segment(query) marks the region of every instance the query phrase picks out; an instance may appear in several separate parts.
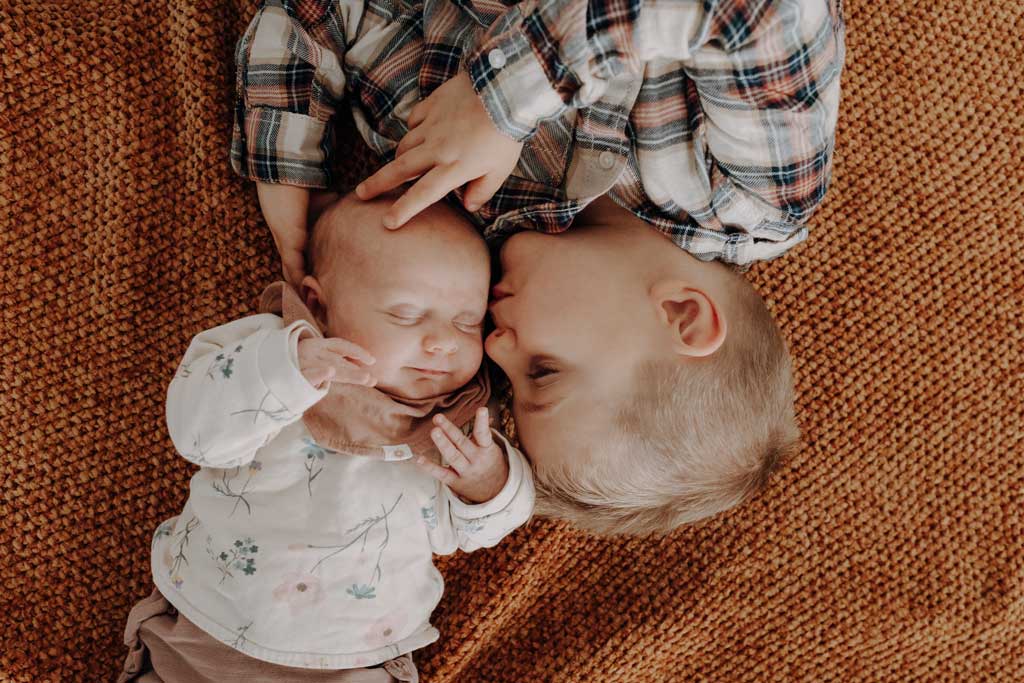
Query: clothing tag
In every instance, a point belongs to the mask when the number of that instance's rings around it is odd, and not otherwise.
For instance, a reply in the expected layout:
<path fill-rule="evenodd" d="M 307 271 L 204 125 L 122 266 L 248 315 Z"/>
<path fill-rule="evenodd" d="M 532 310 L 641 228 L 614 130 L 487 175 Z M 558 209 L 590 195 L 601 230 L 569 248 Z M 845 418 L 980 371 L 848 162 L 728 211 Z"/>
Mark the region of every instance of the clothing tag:
<path fill-rule="evenodd" d="M 413 453 L 408 445 L 404 444 L 398 444 L 396 445 L 385 445 L 381 447 L 384 451 L 385 461 L 399 461 L 411 459 L 413 457 Z"/>

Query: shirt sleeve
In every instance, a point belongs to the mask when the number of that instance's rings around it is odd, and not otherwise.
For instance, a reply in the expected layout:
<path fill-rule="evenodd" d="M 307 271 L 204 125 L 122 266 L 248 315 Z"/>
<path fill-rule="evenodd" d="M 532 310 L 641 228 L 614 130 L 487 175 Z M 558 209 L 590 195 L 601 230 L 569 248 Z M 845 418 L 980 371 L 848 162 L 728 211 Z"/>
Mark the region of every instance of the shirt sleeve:
<path fill-rule="evenodd" d="M 678 60 L 695 84 L 704 116 L 696 131 L 698 151 L 715 198 L 711 214 L 700 218 L 702 227 L 719 231 L 732 225 L 782 251 L 803 237 L 793 236 L 794 226 L 806 220 L 823 198 L 830 175 L 843 52 L 841 12 L 827 0 L 795 0 L 736 2 L 729 0 L 524 0 L 498 17 L 467 57 L 466 64 L 472 83 L 496 127 L 517 141 L 530 137 L 541 121 L 561 114 L 566 108 L 590 106 L 601 98 L 613 78 L 628 73 L 642 79 L 645 64 L 655 59 Z M 756 258 L 771 258 L 775 253 L 758 253 Z"/>
<path fill-rule="evenodd" d="M 568 107 L 582 107 L 596 102 L 605 91 L 609 79 L 628 70 L 640 74 L 640 64 L 632 47 L 632 36 L 642 0 L 524 0 L 510 8 L 491 25 L 468 55 L 465 64 L 472 83 L 497 128 L 515 140 L 523 140 L 534 132 L 541 121 L 558 116 Z"/>
<path fill-rule="evenodd" d="M 306 322 L 298 321 L 286 327 L 280 317 L 269 313 L 245 318 L 201 333 L 193 339 L 168 389 L 166 411 L 168 430 L 177 451 L 188 460 L 200 466 L 222 468 L 239 466 L 252 460 L 256 452 L 284 427 L 299 419 L 305 411 L 325 395 L 326 389 L 319 390 L 309 384 L 299 370 L 297 348 L 299 338 L 306 334 L 319 336 L 319 332 Z"/>
<path fill-rule="evenodd" d="M 716 2 L 698 24 L 700 38 L 681 62 L 695 86 L 703 121 L 695 136 L 696 156 L 704 160 L 711 192 L 711 215 L 695 217 L 706 228 L 751 235 L 746 254 L 734 254 L 731 260 L 742 263 L 773 258 L 807 237 L 803 225 L 824 199 L 830 181 L 840 94 L 840 76 L 844 59 L 844 28 L 839 8 L 825 0 L 785 0 L 757 5 L 744 12 L 743 3 Z M 643 35 L 655 33 L 651 27 Z"/>
<path fill-rule="evenodd" d="M 231 150 L 231 166 L 241 176 L 259 181 L 322 189 L 332 185 L 332 156 L 335 145 L 332 121 L 344 95 L 346 81 L 343 69 L 347 26 L 357 26 L 363 3 L 344 0 L 325 2 L 314 0 L 264 0 L 236 47 L 235 55 L 237 74 L 235 117 Z"/>
<path fill-rule="evenodd" d="M 512 531 L 526 522 L 532 514 L 535 500 L 535 492 L 531 470 L 523 454 L 511 445 L 505 437 L 496 431 L 492 430 L 496 440 L 508 457 L 509 473 L 505 486 L 492 500 L 477 504 L 467 504 L 446 486 L 439 484 L 439 493 L 434 499 L 434 510 L 424 509 L 424 517 L 430 531 L 431 541 L 434 552 L 440 554 L 449 554 L 458 549 L 471 551 L 484 547 L 493 547 Z"/>

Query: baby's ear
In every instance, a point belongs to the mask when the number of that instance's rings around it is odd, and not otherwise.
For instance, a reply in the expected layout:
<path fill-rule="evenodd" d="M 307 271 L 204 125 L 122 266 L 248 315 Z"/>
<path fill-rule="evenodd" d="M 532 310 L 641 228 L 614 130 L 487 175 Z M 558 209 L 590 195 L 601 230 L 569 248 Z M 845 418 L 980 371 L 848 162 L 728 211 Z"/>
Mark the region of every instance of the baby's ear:
<path fill-rule="evenodd" d="M 661 281 L 651 288 L 651 294 L 657 306 L 660 320 L 670 333 L 672 349 L 683 356 L 700 357 L 711 355 L 722 345 L 726 336 L 727 327 L 721 306 L 707 290 L 682 281 Z"/>
<path fill-rule="evenodd" d="M 318 280 L 314 276 L 308 275 L 304 277 L 300 286 L 300 296 L 306 307 L 311 313 L 319 326 L 326 336 L 327 326 L 327 310 L 322 287 Z"/>

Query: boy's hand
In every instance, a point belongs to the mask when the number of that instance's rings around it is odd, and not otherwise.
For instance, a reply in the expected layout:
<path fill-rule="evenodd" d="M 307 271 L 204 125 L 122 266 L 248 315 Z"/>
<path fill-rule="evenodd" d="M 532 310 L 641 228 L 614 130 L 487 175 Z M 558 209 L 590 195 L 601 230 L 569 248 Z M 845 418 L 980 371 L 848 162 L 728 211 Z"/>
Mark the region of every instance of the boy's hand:
<path fill-rule="evenodd" d="M 375 359 L 368 351 L 357 345 L 344 339 L 336 338 L 306 337 L 298 341 L 298 357 L 300 370 L 309 383 L 319 389 L 326 382 L 336 382 L 372 386 L 376 385 L 376 379 L 364 366 L 375 364 Z"/>
<path fill-rule="evenodd" d="M 508 462 L 502 449 L 493 441 L 489 424 L 487 407 L 477 410 L 472 441 L 467 437 L 452 423 L 441 414 L 434 417 L 435 428 L 431 432 L 432 438 L 448 467 L 436 464 L 423 457 L 416 459 L 418 465 L 461 497 L 473 503 L 481 503 L 491 500 L 502 490 L 508 478 Z"/>
<path fill-rule="evenodd" d="M 423 210 L 460 186 L 467 185 L 463 200 L 466 209 L 473 212 L 493 196 L 517 164 L 523 144 L 515 141 L 498 131 L 473 88 L 467 73 L 459 72 L 413 108 L 408 121 L 410 130 L 397 147 L 395 160 L 386 165 L 356 188 L 357 195 L 364 200 L 375 197 L 415 178 L 420 178 L 385 214 L 384 226 L 393 229 L 399 227 Z"/>

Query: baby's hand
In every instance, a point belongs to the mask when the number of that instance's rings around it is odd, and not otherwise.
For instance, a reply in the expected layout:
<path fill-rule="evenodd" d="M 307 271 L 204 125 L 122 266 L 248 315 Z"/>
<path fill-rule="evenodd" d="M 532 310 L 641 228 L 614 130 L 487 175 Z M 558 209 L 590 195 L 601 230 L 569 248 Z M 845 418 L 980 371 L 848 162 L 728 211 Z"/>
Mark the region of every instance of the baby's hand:
<path fill-rule="evenodd" d="M 460 496 L 471 503 L 481 503 L 491 500 L 502 490 L 508 478 L 508 462 L 502 449 L 493 442 L 489 424 L 487 407 L 477 411 L 473 432 L 473 440 L 469 439 L 452 423 L 441 414 L 434 417 L 435 427 L 430 434 L 448 466 L 440 466 L 421 456 L 416 460 L 417 464 Z"/>
<path fill-rule="evenodd" d="M 364 366 L 375 364 L 375 359 L 368 351 L 349 341 L 338 338 L 307 337 L 299 340 L 298 345 L 299 368 L 303 375 L 314 387 L 319 388 L 326 382 L 336 382 L 372 386 L 376 385 L 376 379 Z"/>
<path fill-rule="evenodd" d="M 408 119 L 409 130 L 396 148 L 396 158 L 358 186 L 355 191 L 361 199 L 368 200 L 419 176 L 418 181 L 397 200 L 384 216 L 384 226 L 391 229 L 397 228 L 456 188 L 467 185 L 462 201 L 469 211 L 475 211 L 495 194 L 518 163 L 523 145 L 500 132 L 492 122 L 467 73 L 459 72 L 413 108 Z"/>

